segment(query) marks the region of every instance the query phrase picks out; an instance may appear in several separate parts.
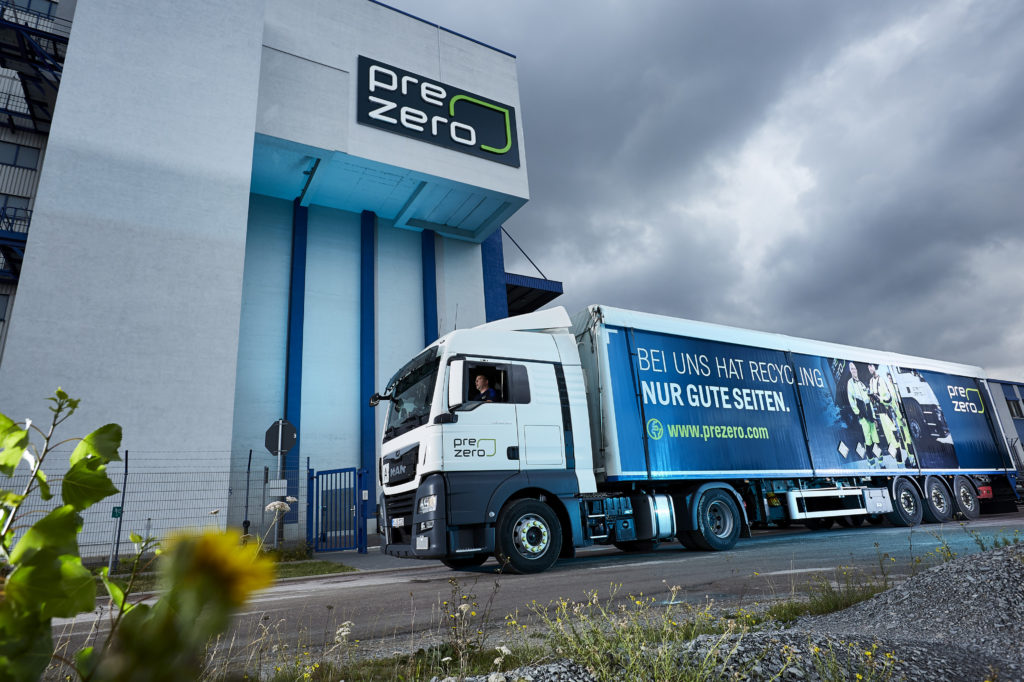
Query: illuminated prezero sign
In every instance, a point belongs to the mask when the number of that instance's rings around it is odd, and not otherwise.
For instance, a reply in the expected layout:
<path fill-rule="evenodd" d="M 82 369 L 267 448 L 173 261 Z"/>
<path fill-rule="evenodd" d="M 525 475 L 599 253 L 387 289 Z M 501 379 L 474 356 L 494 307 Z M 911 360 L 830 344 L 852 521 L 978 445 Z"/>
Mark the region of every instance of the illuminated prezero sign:
<path fill-rule="evenodd" d="M 358 60 L 358 92 L 357 121 L 362 124 L 514 167 L 520 166 L 514 107 L 483 97 L 359 55 Z"/>

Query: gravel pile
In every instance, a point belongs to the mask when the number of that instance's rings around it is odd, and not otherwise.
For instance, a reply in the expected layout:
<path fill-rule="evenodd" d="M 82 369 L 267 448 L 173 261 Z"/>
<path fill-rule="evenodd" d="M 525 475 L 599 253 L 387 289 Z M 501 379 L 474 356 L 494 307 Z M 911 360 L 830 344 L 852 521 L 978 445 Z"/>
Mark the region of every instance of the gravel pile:
<path fill-rule="evenodd" d="M 773 679 L 790 680 L 855 679 L 858 671 L 866 678 L 945 681 L 976 680 L 1024 680 L 1024 547 L 1014 546 L 956 559 L 933 568 L 873 598 L 838 613 L 799 619 L 792 627 L 726 637 L 706 635 L 680 646 L 679 662 L 707 660 L 731 679 Z M 474 682 L 550 681 L 593 682 L 591 675 L 568 660 L 468 679 Z M 886 675 L 878 675 L 888 665 Z"/>

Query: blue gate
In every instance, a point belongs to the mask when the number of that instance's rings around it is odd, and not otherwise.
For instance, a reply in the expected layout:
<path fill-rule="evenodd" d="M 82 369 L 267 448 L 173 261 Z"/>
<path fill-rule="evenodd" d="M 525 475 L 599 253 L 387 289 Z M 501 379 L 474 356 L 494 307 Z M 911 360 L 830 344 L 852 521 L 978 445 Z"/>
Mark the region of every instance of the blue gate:
<path fill-rule="evenodd" d="M 346 468 L 322 471 L 309 470 L 308 487 L 309 510 L 307 516 L 307 539 L 315 551 L 330 551 L 356 549 L 361 553 L 367 553 L 367 509 L 369 493 L 365 486 L 366 473 L 365 469 Z"/>

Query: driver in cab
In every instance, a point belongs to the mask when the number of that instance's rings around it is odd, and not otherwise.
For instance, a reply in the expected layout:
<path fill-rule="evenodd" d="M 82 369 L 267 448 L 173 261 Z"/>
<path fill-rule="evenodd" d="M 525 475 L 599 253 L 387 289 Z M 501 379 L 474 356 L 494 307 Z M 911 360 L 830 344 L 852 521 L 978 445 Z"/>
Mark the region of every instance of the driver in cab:
<path fill-rule="evenodd" d="M 498 400 L 498 395 L 496 390 L 490 386 L 489 378 L 482 374 L 478 374 L 475 378 L 475 385 L 477 394 L 471 398 L 476 401 L 491 402 Z"/>

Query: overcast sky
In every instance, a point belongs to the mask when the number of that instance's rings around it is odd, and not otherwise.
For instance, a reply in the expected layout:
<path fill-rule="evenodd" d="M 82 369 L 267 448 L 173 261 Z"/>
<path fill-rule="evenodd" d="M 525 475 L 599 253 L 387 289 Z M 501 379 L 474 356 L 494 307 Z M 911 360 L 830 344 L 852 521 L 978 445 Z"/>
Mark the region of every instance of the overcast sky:
<path fill-rule="evenodd" d="M 994 377 L 1024 379 L 1024 5 L 1016 0 L 897 2 L 686 2 L 679 0 L 579 1 L 390 0 L 389 4 L 517 55 L 531 201 L 505 225 L 548 277 L 564 282 L 565 293 L 558 301 L 572 312 L 591 302 L 981 365 Z M 505 239 L 506 270 L 536 275 Z"/>

